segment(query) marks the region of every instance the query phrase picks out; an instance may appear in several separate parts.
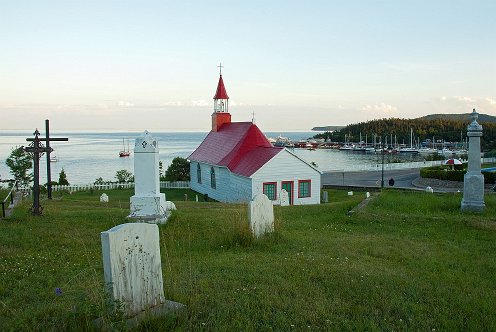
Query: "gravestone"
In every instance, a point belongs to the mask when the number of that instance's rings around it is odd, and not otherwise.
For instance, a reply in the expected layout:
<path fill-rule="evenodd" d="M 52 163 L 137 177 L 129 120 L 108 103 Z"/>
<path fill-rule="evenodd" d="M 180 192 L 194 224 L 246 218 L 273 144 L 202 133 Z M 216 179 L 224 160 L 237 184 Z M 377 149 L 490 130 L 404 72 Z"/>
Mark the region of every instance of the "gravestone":
<path fill-rule="evenodd" d="M 169 217 L 171 213 L 167 208 L 165 194 L 160 192 L 159 155 L 158 141 L 147 131 L 146 131 L 135 140 L 134 155 L 135 189 L 135 193 L 130 199 L 130 213 L 129 218 L 137 219 L 138 221 L 156 223 L 165 223 Z"/>
<path fill-rule="evenodd" d="M 322 194 L 322 202 L 324 203 L 328 203 L 328 193 L 327 191 L 323 191 Z"/>
<path fill-rule="evenodd" d="M 463 198 L 461 204 L 461 211 L 474 211 L 479 212 L 483 211 L 485 207 L 484 198 L 484 176 L 481 172 L 481 161 L 480 138 L 482 134 L 483 127 L 477 122 L 478 114 L 474 108 L 471 115 L 472 121 L 467 128 L 467 135 L 469 138 L 468 165 L 467 173 L 464 176 L 464 183 Z"/>
<path fill-rule="evenodd" d="M 280 201 L 280 206 L 289 206 L 290 204 L 289 200 L 289 196 L 288 192 L 284 189 L 282 189 L 280 195 L 279 199 Z"/>
<path fill-rule="evenodd" d="M 370 198 L 370 192 L 366 192 L 366 198 Z"/>
<path fill-rule="evenodd" d="M 353 191 L 349 191 L 348 194 L 348 196 L 353 196 Z"/>
<path fill-rule="evenodd" d="M 100 197 L 100 202 L 104 203 L 108 203 L 109 202 L 109 198 L 107 194 L 106 193 L 102 193 L 102 195 Z"/>
<path fill-rule="evenodd" d="M 181 304 L 165 300 L 163 286 L 158 226 L 154 224 L 138 223 L 128 223 L 119 225 L 101 233 L 102 251 L 104 268 L 105 284 L 111 298 L 120 308 L 127 317 L 143 314 L 145 310 L 154 315 L 162 315 L 172 310 L 178 310 L 185 307 Z M 99 325 L 103 322 L 95 322 Z"/>
<path fill-rule="evenodd" d="M 425 191 L 429 193 L 433 193 L 434 192 L 432 187 L 428 186 L 427 186 L 425 190 Z"/>
<path fill-rule="evenodd" d="M 266 233 L 274 231 L 274 218 L 273 207 L 272 203 L 265 194 L 259 194 L 254 197 L 254 199 L 248 203 L 248 210 L 249 226 L 252 233 L 255 238 L 259 238 Z"/>
<path fill-rule="evenodd" d="M 165 302 L 163 287 L 158 226 L 144 223 L 129 223 L 116 226 L 107 231 L 101 233 L 105 281 L 113 301 L 123 302 L 125 314 L 131 316 L 137 313 Z"/>

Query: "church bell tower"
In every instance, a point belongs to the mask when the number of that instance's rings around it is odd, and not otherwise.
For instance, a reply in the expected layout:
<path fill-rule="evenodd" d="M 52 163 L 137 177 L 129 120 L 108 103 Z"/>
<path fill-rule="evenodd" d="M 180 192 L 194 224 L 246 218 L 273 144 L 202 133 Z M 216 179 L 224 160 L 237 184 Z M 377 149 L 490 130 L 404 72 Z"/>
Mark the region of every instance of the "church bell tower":
<path fill-rule="evenodd" d="M 231 116 L 228 110 L 228 102 L 229 98 L 226 91 L 224 84 L 221 70 L 223 66 L 221 64 L 219 65 L 220 71 L 220 75 L 215 96 L 214 97 L 214 111 L 212 115 L 212 131 L 216 132 L 220 129 L 223 124 L 227 123 L 231 123 Z"/>

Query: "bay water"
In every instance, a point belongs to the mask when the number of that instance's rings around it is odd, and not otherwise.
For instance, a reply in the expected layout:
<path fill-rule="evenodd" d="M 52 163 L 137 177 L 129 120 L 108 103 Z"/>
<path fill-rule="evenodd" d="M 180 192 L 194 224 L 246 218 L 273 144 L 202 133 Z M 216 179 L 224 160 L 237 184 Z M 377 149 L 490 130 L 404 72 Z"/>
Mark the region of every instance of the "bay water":
<path fill-rule="evenodd" d="M 124 169 L 134 173 L 133 151 L 135 138 L 139 136 L 142 132 L 52 132 L 51 137 L 69 137 L 69 142 L 55 142 L 51 143 L 53 150 L 52 155 L 56 156 L 59 161 L 51 163 L 52 173 L 52 180 L 57 181 L 60 172 L 63 167 L 70 184 L 87 184 L 92 183 L 101 176 L 105 180 L 115 181 L 115 175 L 118 170 Z M 315 163 L 320 171 L 338 170 L 343 171 L 362 169 L 366 167 L 372 169 L 377 167 L 382 162 L 381 155 L 352 153 L 344 151 L 325 149 L 310 150 L 304 149 L 293 149 L 292 152 L 302 159 L 309 163 Z M 200 144 L 208 133 L 204 132 L 152 132 L 151 134 L 159 140 L 160 158 L 164 166 L 164 172 L 175 157 L 187 158 Z M 14 147 L 23 145 L 27 146 L 26 138 L 33 138 L 32 132 L 24 131 L 0 131 L 0 180 L 10 179 L 11 175 L 5 161 Z M 316 132 L 265 132 L 267 137 L 276 137 L 280 135 L 296 141 L 314 136 Z M 386 156 L 386 162 L 391 162 L 393 157 L 398 161 L 422 161 L 422 156 L 397 156 Z M 46 159 L 44 155 L 40 161 L 40 183 L 46 183 Z M 123 148 L 123 138 L 125 149 L 129 141 L 131 153 L 130 157 L 119 157 L 119 153 Z"/>

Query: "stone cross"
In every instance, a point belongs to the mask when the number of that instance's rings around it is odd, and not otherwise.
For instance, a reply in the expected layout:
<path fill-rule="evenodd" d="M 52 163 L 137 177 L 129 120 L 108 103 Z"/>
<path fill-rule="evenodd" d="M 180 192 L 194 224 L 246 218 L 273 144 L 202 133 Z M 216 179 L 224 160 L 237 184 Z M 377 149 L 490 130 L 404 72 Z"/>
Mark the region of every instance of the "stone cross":
<path fill-rule="evenodd" d="M 135 189 L 135 193 L 130 199 L 130 213 L 129 217 L 145 222 L 160 223 L 165 223 L 170 215 L 167 210 L 165 194 L 160 193 L 159 155 L 158 141 L 147 131 L 146 131 L 135 140 L 134 155 Z"/>
<path fill-rule="evenodd" d="M 38 129 L 37 128 L 33 134 L 36 137 L 32 138 L 27 138 L 25 141 L 32 142 L 29 146 L 24 148 L 26 152 L 30 153 L 33 159 L 33 172 L 34 177 L 33 182 L 34 182 L 33 191 L 33 198 L 32 215 L 41 215 L 42 209 L 40 204 L 39 181 L 39 165 L 40 157 L 44 154 L 42 153 L 47 153 L 48 159 L 49 161 L 49 153 L 54 150 L 49 146 L 51 141 L 68 141 L 68 138 L 50 138 L 47 131 L 47 138 L 40 138 Z M 49 198 L 51 198 L 51 177 L 48 177 Z M 50 172 L 50 163 L 48 160 L 47 165 L 47 176 Z M 47 146 L 43 146 L 42 141 L 46 142 Z M 48 129 L 48 121 L 46 124 Z"/>
<path fill-rule="evenodd" d="M 274 218 L 273 207 L 272 203 L 265 194 L 257 194 L 254 198 L 248 205 L 249 226 L 252 233 L 255 238 L 259 238 L 266 233 L 274 231 Z"/>
<path fill-rule="evenodd" d="M 165 302 L 162 274 L 158 226 L 154 224 L 138 223 L 128 223 L 119 225 L 101 233 L 102 250 L 104 267 L 105 283 L 112 299 L 123 305 L 123 310 L 127 316 L 131 316 L 142 311 L 161 304 Z"/>
<path fill-rule="evenodd" d="M 469 139 L 468 168 L 467 172 L 464 176 L 464 185 L 463 198 L 461 204 L 461 211 L 475 211 L 479 212 L 484 210 L 485 206 L 484 199 L 484 177 L 481 171 L 481 159 L 480 138 L 482 134 L 483 127 L 477 122 L 478 114 L 474 108 L 471 115 L 472 121 L 467 128 L 467 135 Z"/>
<path fill-rule="evenodd" d="M 280 206 L 288 206 L 290 205 L 289 200 L 289 196 L 288 192 L 284 189 L 281 190 L 279 201 L 280 199 Z"/>

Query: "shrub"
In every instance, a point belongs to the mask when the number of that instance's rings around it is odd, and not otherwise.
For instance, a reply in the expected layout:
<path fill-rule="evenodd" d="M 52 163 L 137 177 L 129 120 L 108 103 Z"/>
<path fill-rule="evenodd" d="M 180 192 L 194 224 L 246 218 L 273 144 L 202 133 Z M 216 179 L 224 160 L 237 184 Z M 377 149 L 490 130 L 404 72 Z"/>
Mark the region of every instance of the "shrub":
<path fill-rule="evenodd" d="M 461 165 L 455 165 L 454 170 L 451 169 L 451 166 L 436 166 L 428 167 L 420 169 L 420 176 L 423 178 L 433 178 L 442 180 L 459 181 L 463 181 L 466 170 L 466 164 Z M 489 184 L 494 184 L 496 180 L 496 172 L 484 172 L 484 183 Z"/>

